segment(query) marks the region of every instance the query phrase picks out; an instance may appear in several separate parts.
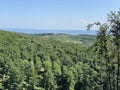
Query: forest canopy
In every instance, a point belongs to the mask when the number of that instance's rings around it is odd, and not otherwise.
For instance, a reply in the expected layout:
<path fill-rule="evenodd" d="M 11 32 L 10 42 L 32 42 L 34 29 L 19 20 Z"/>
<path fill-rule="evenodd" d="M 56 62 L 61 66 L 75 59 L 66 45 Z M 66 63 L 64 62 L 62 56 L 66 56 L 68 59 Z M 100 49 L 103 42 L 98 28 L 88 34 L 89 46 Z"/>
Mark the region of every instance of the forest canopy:
<path fill-rule="evenodd" d="M 95 42 L 88 45 L 84 45 L 88 43 L 87 42 L 82 44 L 73 42 L 71 42 L 77 39 L 75 37 L 71 37 L 70 42 L 65 42 L 65 40 L 59 40 L 52 37 L 56 37 L 56 35 L 49 38 L 47 36 L 35 35 L 30 35 L 18 33 L 8 32 L 0 30 L 0 90 L 120 90 L 120 72 L 119 74 L 120 68 L 120 11 L 116 11 L 118 12 L 110 12 L 108 15 L 108 19 L 107 23 L 102 24 L 99 22 L 87 25 L 89 30 L 93 25 L 97 25 L 99 30 L 95 38 L 97 38 L 94 40 L 91 35 L 90 37 L 93 39 L 87 40 L 90 42 L 92 40 Z M 84 43 L 84 41 L 87 36 L 83 37 L 84 39 L 82 39 Z"/>

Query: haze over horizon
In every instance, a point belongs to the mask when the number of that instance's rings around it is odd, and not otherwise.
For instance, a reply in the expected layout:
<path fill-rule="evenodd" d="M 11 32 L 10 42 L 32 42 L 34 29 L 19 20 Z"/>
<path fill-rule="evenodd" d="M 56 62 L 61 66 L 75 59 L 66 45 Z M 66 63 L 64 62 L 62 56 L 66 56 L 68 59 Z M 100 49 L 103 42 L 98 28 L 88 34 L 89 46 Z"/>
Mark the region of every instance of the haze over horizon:
<path fill-rule="evenodd" d="M 1 0 L 0 7 L 0 13 L 1 11 L 0 18 L 1 16 L 0 23 L 0 28 L 23 28 L 30 29 L 28 28 L 37 29 L 44 29 L 57 30 L 55 29 L 62 30 L 81 30 L 86 29 L 86 25 L 89 23 L 97 21 L 105 22 L 107 14 L 108 13 L 111 11 L 115 11 L 119 9 L 119 5 L 120 1 L 118 0 L 99 0 L 101 1 L 93 0 L 71 0 L 31 0 Z"/>

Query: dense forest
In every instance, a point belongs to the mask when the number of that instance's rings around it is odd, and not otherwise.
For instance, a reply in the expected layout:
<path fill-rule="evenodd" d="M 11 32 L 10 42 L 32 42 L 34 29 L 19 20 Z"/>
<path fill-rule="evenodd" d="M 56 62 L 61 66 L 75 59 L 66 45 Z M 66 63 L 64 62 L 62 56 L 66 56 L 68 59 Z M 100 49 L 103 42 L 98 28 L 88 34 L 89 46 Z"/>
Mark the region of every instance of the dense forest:
<path fill-rule="evenodd" d="M 50 35 L 30 35 L 18 33 L 8 32 L 0 30 L 0 90 L 120 90 L 120 77 L 119 73 L 120 69 L 120 11 L 116 12 L 111 12 L 108 16 L 108 22 L 103 24 L 102 24 L 98 22 L 91 24 L 87 25 L 89 30 L 93 25 L 97 25 L 99 29 L 99 30 L 96 36 L 82 35 L 75 36 L 69 35 Z"/>

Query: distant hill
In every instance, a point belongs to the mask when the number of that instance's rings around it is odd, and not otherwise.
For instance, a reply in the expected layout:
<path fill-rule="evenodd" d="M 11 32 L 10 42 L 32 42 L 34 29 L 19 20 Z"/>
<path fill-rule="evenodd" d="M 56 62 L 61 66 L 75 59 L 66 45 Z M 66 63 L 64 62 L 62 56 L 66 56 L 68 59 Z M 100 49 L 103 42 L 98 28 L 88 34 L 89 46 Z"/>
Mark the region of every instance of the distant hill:
<path fill-rule="evenodd" d="M 32 36 L 32 37 L 36 36 L 40 37 L 39 36 L 44 38 L 48 38 L 61 41 L 66 42 L 77 43 L 83 45 L 90 45 L 95 41 L 96 35 L 81 34 L 79 35 L 73 35 L 61 33 L 56 34 L 52 33 L 48 33 L 34 34 L 30 34 L 20 33 L 9 31 L 11 32 L 8 31 L 0 30 L 0 32 L 5 33 L 9 33 L 13 34 L 13 33 L 17 35 L 21 35 L 20 34 L 28 36 Z"/>
<path fill-rule="evenodd" d="M 45 33 L 41 34 L 31 34 L 34 36 L 40 36 L 53 39 L 61 41 L 66 42 L 78 43 L 82 45 L 89 45 L 93 44 L 94 40 L 95 42 L 96 36 L 97 35 L 87 35 L 83 34 L 79 35 L 72 35 L 60 33 L 61 34 L 48 33 Z"/>

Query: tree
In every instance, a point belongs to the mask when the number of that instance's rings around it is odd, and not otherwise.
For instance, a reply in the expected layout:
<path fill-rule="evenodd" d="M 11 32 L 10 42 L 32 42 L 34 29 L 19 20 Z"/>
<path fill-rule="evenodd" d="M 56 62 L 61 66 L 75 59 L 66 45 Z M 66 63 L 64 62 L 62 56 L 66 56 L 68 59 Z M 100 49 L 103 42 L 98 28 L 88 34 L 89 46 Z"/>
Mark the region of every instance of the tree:
<path fill-rule="evenodd" d="M 113 36 L 113 39 L 116 46 L 118 56 L 117 54 L 117 57 L 118 62 L 117 73 L 117 90 L 119 90 L 119 77 L 120 71 L 119 73 L 120 69 L 120 10 L 116 12 L 112 12 L 108 14 L 108 20 L 110 24 L 110 30 Z"/>
<path fill-rule="evenodd" d="M 110 68 L 109 66 L 110 62 L 108 55 L 108 46 L 107 48 L 108 44 L 107 46 L 108 43 L 107 42 L 109 37 L 108 32 L 109 26 L 105 23 L 106 24 L 102 24 L 99 22 L 91 24 L 90 24 L 87 26 L 88 30 L 94 25 L 96 25 L 100 28 L 99 29 L 96 39 L 96 42 L 94 44 L 95 48 L 95 52 L 97 52 L 99 57 L 100 58 L 104 57 L 103 58 L 105 59 L 106 65 L 106 77 L 104 81 L 104 84 L 102 87 L 106 90 L 107 88 L 107 90 L 111 90 L 111 86 L 110 71 L 109 67 Z M 101 59 L 101 65 L 100 63 L 101 69 L 100 74 L 101 80 L 102 80 L 103 76 L 102 75 L 102 71 L 105 69 L 102 69 L 103 65 L 104 65 L 104 61 Z M 102 85 L 103 81 L 101 81 L 101 83 Z M 107 83 L 108 81 L 109 79 L 109 83 Z"/>

